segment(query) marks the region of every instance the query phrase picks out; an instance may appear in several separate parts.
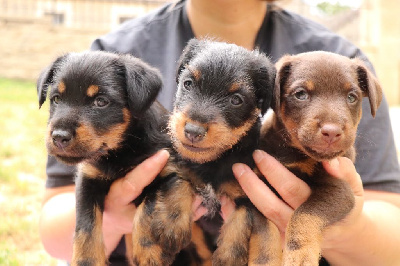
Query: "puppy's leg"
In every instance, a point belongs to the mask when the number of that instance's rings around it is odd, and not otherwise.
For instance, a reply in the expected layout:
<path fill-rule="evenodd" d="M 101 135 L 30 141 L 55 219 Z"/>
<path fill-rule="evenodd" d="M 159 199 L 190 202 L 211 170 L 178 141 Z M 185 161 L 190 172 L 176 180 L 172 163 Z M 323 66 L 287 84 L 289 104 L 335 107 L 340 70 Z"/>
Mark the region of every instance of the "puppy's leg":
<path fill-rule="evenodd" d="M 253 214 L 251 209 L 253 206 L 250 201 L 246 196 L 240 186 L 236 181 L 233 181 L 222 184 L 217 194 L 226 196 L 234 201 L 236 205 L 234 212 L 230 216 L 224 223 L 221 228 L 221 232 L 217 241 L 217 248 L 213 255 L 212 261 L 214 266 L 237 265 L 247 265 L 249 257 L 249 243 L 253 225 Z"/>
<path fill-rule="evenodd" d="M 101 180 L 95 179 L 85 176 L 77 177 L 76 196 L 76 223 L 75 234 L 73 244 L 73 255 L 71 265 L 76 266 L 84 265 L 97 266 L 103 266 L 107 264 L 107 260 L 103 241 L 102 226 L 102 215 L 104 207 L 104 199 L 110 185 Z"/>
<path fill-rule="evenodd" d="M 323 181 L 311 187 L 313 191 L 308 200 L 295 211 L 287 227 L 284 254 L 284 265 L 288 266 L 297 265 L 318 265 L 321 252 L 320 244 L 321 244 L 323 230 L 328 226 L 344 218 L 352 209 L 354 205 L 354 196 L 348 184 L 341 180 L 331 177 L 324 177 L 320 176 Z"/>
<path fill-rule="evenodd" d="M 190 183 L 175 176 L 162 184 L 160 188 L 156 192 L 148 194 L 142 204 L 140 204 L 135 214 L 133 232 L 133 261 L 138 265 L 170 265 L 178 252 L 189 244 L 191 237 L 192 215 L 192 206 L 194 198 L 194 193 Z"/>
<path fill-rule="evenodd" d="M 217 242 L 217 248 L 213 255 L 212 261 L 214 266 L 218 266 L 235 265 L 239 266 L 248 264 L 249 246 L 249 242 L 252 229 L 252 219 L 251 212 L 248 207 L 241 205 L 242 206 L 237 206 L 235 210 L 225 222 L 221 228 L 221 233 Z"/>
<path fill-rule="evenodd" d="M 250 240 L 249 249 L 249 265 L 273 265 L 280 266 L 282 262 L 282 250 L 280 233 L 276 225 L 274 224 L 264 216 L 254 207 L 252 210 L 253 216 L 253 228 Z"/>
<path fill-rule="evenodd" d="M 192 234 L 191 243 L 186 247 L 180 251 L 172 265 L 175 266 L 181 266 L 185 265 L 190 266 L 212 266 L 211 256 L 212 258 L 213 245 L 209 246 L 210 243 L 206 240 L 206 234 L 195 221 L 192 225 Z"/>
<path fill-rule="evenodd" d="M 193 223 L 192 228 L 192 236 L 191 240 L 195 247 L 195 251 L 197 256 L 200 262 L 198 263 L 193 263 L 190 265 L 196 265 L 211 266 L 212 264 L 211 258 L 212 256 L 212 251 L 208 245 L 207 244 L 203 230 L 200 227 L 197 223 Z"/>

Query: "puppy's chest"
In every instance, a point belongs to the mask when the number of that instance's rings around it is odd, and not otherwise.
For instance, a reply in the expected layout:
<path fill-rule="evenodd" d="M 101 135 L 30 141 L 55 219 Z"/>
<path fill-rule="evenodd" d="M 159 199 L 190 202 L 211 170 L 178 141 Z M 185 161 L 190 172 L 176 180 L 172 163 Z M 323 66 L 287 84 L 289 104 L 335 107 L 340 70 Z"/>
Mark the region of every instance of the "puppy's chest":
<path fill-rule="evenodd" d="M 287 168 L 295 175 L 303 180 L 308 183 L 312 183 L 316 181 L 316 177 L 315 176 L 321 173 L 322 165 L 318 162 L 306 155 L 296 148 L 292 146 L 279 135 L 271 131 L 262 137 L 261 142 L 261 149 L 262 149 L 275 158 Z"/>
<path fill-rule="evenodd" d="M 237 183 L 237 182 L 233 174 L 232 168 L 233 164 L 238 163 L 244 163 L 248 165 L 253 168 L 255 165 L 250 152 L 243 153 L 245 154 L 237 153 L 233 153 L 218 159 L 218 160 L 206 163 L 201 164 L 193 163 L 189 161 L 185 161 L 180 163 L 182 169 L 186 169 L 183 175 L 183 178 L 188 180 L 192 185 L 197 192 L 202 195 L 206 195 L 217 194 L 219 193 L 223 186 L 229 183 Z"/>

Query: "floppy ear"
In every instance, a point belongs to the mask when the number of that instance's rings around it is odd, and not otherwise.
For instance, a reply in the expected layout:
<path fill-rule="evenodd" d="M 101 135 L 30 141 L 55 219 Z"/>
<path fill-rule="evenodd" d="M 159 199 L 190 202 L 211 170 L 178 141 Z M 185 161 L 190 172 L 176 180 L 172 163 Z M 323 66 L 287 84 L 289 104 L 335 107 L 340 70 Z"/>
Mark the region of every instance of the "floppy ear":
<path fill-rule="evenodd" d="M 195 38 L 193 38 L 188 42 L 183 51 L 178 61 L 178 65 L 176 75 L 176 81 L 178 84 L 180 74 L 185 68 L 185 67 L 190 61 L 201 49 L 205 44 L 201 41 Z"/>
<path fill-rule="evenodd" d="M 292 64 L 292 56 L 288 55 L 284 56 L 280 59 L 278 61 L 275 65 L 277 70 L 273 92 L 273 99 L 271 104 L 271 108 L 277 113 L 279 112 L 281 99 L 281 93 L 284 87 L 291 72 Z"/>
<path fill-rule="evenodd" d="M 155 100 L 162 87 L 162 81 L 160 72 L 157 69 L 150 66 L 139 59 L 128 55 L 124 55 L 123 58 L 125 71 L 125 75 L 127 90 L 128 100 L 128 104 L 130 108 L 135 116 L 139 116 L 150 107 L 150 106 Z"/>
<path fill-rule="evenodd" d="M 37 81 L 37 90 L 39 105 L 39 110 L 45 101 L 47 96 L 47 91 L 49 86 L 52 85 L 54 77 L 56 73 L 60 68 L 62 63 L 68 56 L 68 54 L 65 55 L 58 58 L 49 66 L 42 70 L 42 71 Z"/>
<path fill-rule="evenodd" d="M 272 94 L 274 87 L 276 72 L 275 66 L 271 62 L 264 54 L 259 54 L 257 60 L 251 64 L 250 75 L 254 86 L 256 90 L 256 94 L 258 101 L 258 107 L 261 111 L 261 114 L 265 114 L 270 107 L 272 98 Z"/>
<path fill-rule="evenodd" d="M 361 59 L 356 58 L 351 60 L 355 61 L 358 80 L 359 86 L 363 92 L 363 96 L 368 97 L 369 99 L 370 107 L 372 116 L 375 117 L 376 112 L 382 100 L 382 89 L 379 83 L 376 78 L 371 71 L 367 69 Z"/>

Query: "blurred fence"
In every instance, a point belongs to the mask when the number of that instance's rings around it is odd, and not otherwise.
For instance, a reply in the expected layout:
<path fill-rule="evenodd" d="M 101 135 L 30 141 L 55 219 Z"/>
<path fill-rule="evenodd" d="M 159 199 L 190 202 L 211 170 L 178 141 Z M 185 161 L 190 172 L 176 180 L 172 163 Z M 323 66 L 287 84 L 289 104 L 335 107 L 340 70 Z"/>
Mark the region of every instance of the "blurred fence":
<path fill-rule="evenodd" d="M 0 42 L 0 76 L 13 78 L 32 79 L 36 78 L 41 68 L 62 53 L 87 49 L 95 38 L 111 30 L 127 19 L 139 16 L 167 2 L 172 2 L 178 0 L 0 0 L 0 34 L 2 38 Z M 314 20 L 343 36 L 362 48 L 374 65 L 390 105 L 400 105 L 400 20 L 397 15 L 400 5 L 400 0 L 363 0 L 358 8 L 348 8 L 336 14 L 326 15 L 321 15 L 306 0 L 281 0 L 276 2 L 288 9 Z"/>
<path fill-rule="evenodd" d="M 49 22 L 53 25 L 63 26 L 69 28 L 91 29 L 95 28 L 102 29 L 109 29 L 118 25 L 127 19 L 136 17 L 169 1 L 166 0 L 63 0 L 0 0 L 0 19 L 12 21 L 28 21 L 45 20 Z"/>
<path fill-rule="evenodd" d="M 0 34 L 2 38 L 0 42 L 0 77 L 27 79 L 33 80 L 37 78 L 41 70 L 58 56 L 67 52 L 77 52 L 88 49 L 95 38 L 108 32 L 127 19 L 136 17 L 164 4 L 169 1 L 162 0 L 45 0 L 0 0 Z"/>

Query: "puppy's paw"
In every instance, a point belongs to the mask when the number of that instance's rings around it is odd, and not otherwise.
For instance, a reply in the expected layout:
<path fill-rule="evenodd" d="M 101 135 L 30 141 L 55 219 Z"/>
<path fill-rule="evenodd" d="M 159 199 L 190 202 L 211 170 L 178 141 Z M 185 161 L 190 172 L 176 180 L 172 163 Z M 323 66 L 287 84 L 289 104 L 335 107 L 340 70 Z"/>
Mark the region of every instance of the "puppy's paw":
<path fill-rule="evenodd" d="M 102 262 L 99 262 L 97 259 L 93 258 L 83 258 L 79 259 L 71 261 L 71 266 L 102 266 L 107 265 L 107 263 L 106 261 Z"/>
<path fill-rule="evenodd" d="M 162 219 L 158 219 L 161 217 L 152 220 L 150 229 L 151 234 L 156 242 L 163 250 L 167 250 L 175 255 L 177 253 L 189 244 L 191 239 L 191 223 L 190 219 L 186 219 L 183 217 L 177 217 L 177 219 L 173 219 L 174 221 Z"/>
<path fill-rule="evenodd" d="M 220 248 L 222 247 L 217 248 L 212 257 L 212 265 L 215 266 L 239 266 L 243 265 L 243 266 L 248 264 L 248 245 L 235 243 L 231 243 L 229 246 L 225 244 L 225 247 Z"/>
<path fill-rule="evenodd" d="M 300 265 L 305 266 L 318 266 L 319 264 L 320 254 L 319 256 L 318 248 L 310 246 L 308 247 L 306 246 L 296 250 L 286 251 L 285 250 L 283 261 L 283 265 L 286 266 Z"/>

